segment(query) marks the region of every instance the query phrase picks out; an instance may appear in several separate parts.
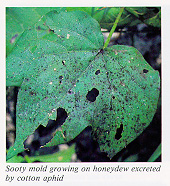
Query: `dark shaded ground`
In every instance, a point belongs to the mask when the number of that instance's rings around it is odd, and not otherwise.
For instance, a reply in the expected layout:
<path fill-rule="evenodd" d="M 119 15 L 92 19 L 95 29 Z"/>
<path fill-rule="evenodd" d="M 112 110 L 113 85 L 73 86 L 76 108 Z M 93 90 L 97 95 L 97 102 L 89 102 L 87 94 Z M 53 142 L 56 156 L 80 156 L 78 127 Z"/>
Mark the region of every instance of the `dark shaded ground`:
<path fill-rule="evenodd" d="M 104 162 L 131 161 L 146 162 L 161 142 L 161 100 L 160 98 L 157 111 L 151 123 L 147 129 L 135 140 L 131 143 L 114 157 L 110 160 L 105 153 L 101 153 L 97 142 L 92 139 L 90 127 L 86 128 L 83 132 L 67 145 L 76 144 L 76 151 L 77 159 L 73 161 L 92 162 Z M 125 45 L 133 46 L 141 52 L 145 59 L 154 69 L 159 71 L 161 76 L 161 30 L 152 27 L 148 27 L 143 24 L 139 25 L 131 28 L 118 29 L 111 41 L 110 45 L 120 44 Z M 59 149 L 58 146 L 50 148 L 42 149 L 38 149 L 45 141 L 49 141 L 52 136 L 50 135 L 52 131 L 56 129 L 53 124 L 56 121 L 50 121 L 45 130 L 42 125 L 34 134 L 30 136 L 25 144 L 31 151 L 26 151 L 20 154 L 22 155 L 26 154 L 30 155 L 34 155 L 37 150 L 40 154 L 56 152 Z M 8 87 L 7 90 L 7 140 L 7 149 L 14 143 L 15 135 L 15 108 L 17 96 L 18 88 L 14 87 Z M 161 157 L 160 157 L 155 161 L 161 161 Z M 103 35 L 106 37 L 107 33 Z"/>

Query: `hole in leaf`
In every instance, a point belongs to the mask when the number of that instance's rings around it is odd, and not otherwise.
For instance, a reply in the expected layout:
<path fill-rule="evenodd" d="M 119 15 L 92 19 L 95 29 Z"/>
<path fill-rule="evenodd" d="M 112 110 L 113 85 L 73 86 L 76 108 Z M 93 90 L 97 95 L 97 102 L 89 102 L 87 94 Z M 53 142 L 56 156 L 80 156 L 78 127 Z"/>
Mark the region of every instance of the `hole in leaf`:
<path fill-rule="evenodd" d="M 148 70 L 147 69 L 143 69 L 143 73 L 148 73 Z"/>
<path fill-rule="evenodd" d="M 58 108 L 57 111 L 57 116 L 56 121 L 59 127 L 60 126 L 65 122 L 65 121 L 68 116 L 66 111 L 64 111 L 66 110 L 62 108 Z"/>
<path fill-rule="evenodd" d="M 98 70 L 95 72 L 95 76 L 96 75 L 100 74 L 100 70 Z"/>
<path fill-rule="evenodd" d="M 38 131 L 40 137 L 43 137 L 49 134 L 47 133 L 49 132 L 48 129 L 50 128 L 45 127 L 42 125 L 41 125 L 35 130 Z M 48 122 L 49 123 L 51 120 Z M 47 123 L 47 125 L 48 125 L 48 124 Z"/>
<path fill-rule="evenodd" d="M 38 130 L 39 136 L 42 137 L 43 137 L 53 132 L 59 127 L 63 124 L 68 116 L 66 111 L 64 111 L 66 110 L 62 108 L 58 108 L 57 111 L 57 116 L 56 120 L 49 120 L 47 126 L 45 127 L 42 125 L 41 125 L 35 130 Z"/>
<path fill-rule="evenodd" d="M 115 139 L 118 140 L 122 137 L 123 125 L 122 123 L 118 129 L 117 127 L 116 136 L 115 134 Z"/>
<path fill-rule="evenodd" d="M 25 148 L 32 149 L 34 151 L 38 150 L 41 146 L 43 146 L 50 141 L 53 137 L 54 132 L 58 129 L 60 128 L 60 127 L 65 121 L 68 116 L 66 110 L 62 108 L 58 108 L 57 111 L 57 115 L 56 120 L 49 120 L 47 125 L 45 128 L 43 125 L 39 125 L 39 126 L 32 135 L 31 135 L 25 140 L 24 145 Z"/>
<path fill-rule="evenodd" d="M 99 91 L 95 88 L 93 88 L 90 92 L 89 90 L 86 96 L 87 100 L 91 102 L 94 102 L 95 101 L 97 96 L 99 95 Z"/>
<path fill-rule="evenodd" d="M 38 150 L 41 145 L 39 140 L 34 140 L 31 145 L 32 145 L 32 147 L 35 151 Z"/>

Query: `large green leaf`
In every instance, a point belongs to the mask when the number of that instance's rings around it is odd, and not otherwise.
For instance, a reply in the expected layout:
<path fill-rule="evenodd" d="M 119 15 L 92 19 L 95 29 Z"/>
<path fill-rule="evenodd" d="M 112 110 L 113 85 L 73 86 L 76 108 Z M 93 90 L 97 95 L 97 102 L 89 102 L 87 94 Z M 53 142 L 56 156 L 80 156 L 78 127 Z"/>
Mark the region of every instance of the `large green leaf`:
<path fill-rule="evenodd" d="M 143 58 L 141 54 L 133 47 L 121 46 L 113 46 L 102 51 L 103 43 L 103 37 L 98 23 L 86 13 L 79 11 L 71 12 L 62 12 L 59 14 L 56 12 L 50 12 L 45 16 L 34 26 L 25 31 L 22 36 L 18 41 L 15 48 L 7 58 L 7 77 L 6 82 L 7 86 L 20 86 L 17 103 L 16 138 L 14 146 L 9 149 L 7 159 L 24 150 L 23 141 L 30 135 L 42 124 L 45 128 L 49 120 L 55 120 L 61 123 L 61 128 L 57 130 L 52 140 L 46 146 L 55 145 L 69 141 L 73 139 L 84 129 L 88 126 L 92 126 L 94 138 L 98 141 L 101 150 L 107 152 L 110 158 L 112 157 L 133 140 L 148 126 L 152 119 L 156 109 L 159 93 L 159 74 L 150 67 Z"/>

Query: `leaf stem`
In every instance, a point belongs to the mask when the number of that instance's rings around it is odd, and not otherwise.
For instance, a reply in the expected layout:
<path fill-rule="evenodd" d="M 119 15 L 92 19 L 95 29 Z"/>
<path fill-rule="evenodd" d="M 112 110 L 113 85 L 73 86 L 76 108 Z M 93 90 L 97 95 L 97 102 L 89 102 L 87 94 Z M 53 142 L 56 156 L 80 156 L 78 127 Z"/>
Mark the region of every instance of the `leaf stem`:
<path fill-rule="evenodd" d="M 108 45 L 112 36 L 112 35 L 114 32 L 116 28 L 122 14 L 124 10 L 124 7 L 122 7 L 122 9 L 121 7 L 118 15 L 116 19 L 110 32 L 108 38 L 107 38 L 103 48 L 104 50 Z"/>

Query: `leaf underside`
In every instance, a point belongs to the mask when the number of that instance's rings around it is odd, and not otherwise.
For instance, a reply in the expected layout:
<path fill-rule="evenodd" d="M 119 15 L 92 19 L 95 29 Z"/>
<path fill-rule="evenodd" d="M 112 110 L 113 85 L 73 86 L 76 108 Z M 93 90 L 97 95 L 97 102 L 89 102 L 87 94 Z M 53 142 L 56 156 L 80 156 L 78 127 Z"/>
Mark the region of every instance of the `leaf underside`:
<path fill-rule="evenodd" d="M 159 93 L 159 74 L 150 67 L 139 52 L 135 48 L 126 46 L 114 46 L 107 48 L 104 51 L 98 52 L 103 46 L 104 39 L 98 23 L 86 13 L 79 11 L 73 12 L 50 12 L 39 21 L 35 25 L 24 32 L 18 41 L 14 49 L 7 58 L 6 67 L 7 73 L 6 86 L 20 86 L 17 103 L 16 132 L 16 138 L 14 146 L 9 149 L 7 160 L 25 149 L 23 143 L 40 125 L 46 127 L 49 120 L 54 120 L 58 121 L 62 119 L 57 112 L 61 111 L 65 115 L 65 119 L 61 121 L 60 130 L 56 130 L 53 138 L 46 146 L 56 145 L 67 142 L 73 139 L 88 126 L 92 127 L 94 139 L 98 141 L 101 151 L 107 152 L 108 156 L 111 158 L 139 135 L 150 123 L 156 110 Z"/>

